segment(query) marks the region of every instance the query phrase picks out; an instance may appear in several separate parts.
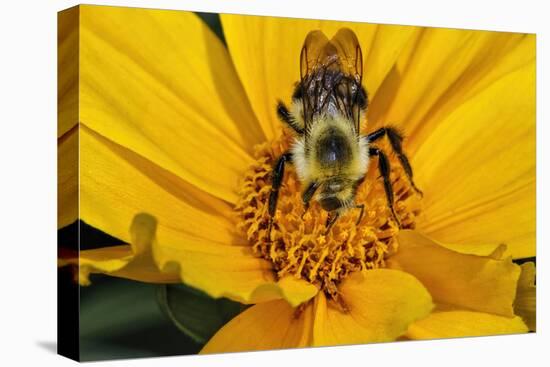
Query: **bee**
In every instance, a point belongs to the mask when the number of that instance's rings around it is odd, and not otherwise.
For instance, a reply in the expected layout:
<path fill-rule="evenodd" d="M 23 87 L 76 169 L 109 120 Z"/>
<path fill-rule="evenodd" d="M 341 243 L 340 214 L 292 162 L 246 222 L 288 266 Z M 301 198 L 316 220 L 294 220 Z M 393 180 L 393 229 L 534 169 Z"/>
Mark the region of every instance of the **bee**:
<path fill-rule="evenodd" d="M 400 225 L 393 203 L 394 195 L 390 179 L 390 163 L 385 153 L 372 144 L 378 140 L 387 137 L 413 188 L 421 194 L 414 184 L 412 168 L 402 148 L 403 137 L 394 127 L 385 126 L 367 135 L 362 135 L 360 129 L 368 104 L 368 93 L 362 85 L 363 69 L 362 51 L 355 33 L 347 28 L 341 28 L 330 41 L 319 29 L 309 32 L 304 42 L 300 56 L 300 80 L 295 86 L 290 110 L 281 100 L 277 104 L 277 115 L 295 134 L 290 150 L 279 157 L 274 166 L 272 174 L 272 186 L 269 198 L 268 208 L 270 217 L 269 228 L 270 234 L 286 163 L 293 163 L 302 188 L 301 198 L 306 212 L 312 200 L 317 201 L 323 209 L 329 213 L 326 225 L 326 234 L 341 214 L 351 209 L 360 209 L 356 224 L 360 224 L 366 206 L 355 201 L 356 193 L 368 170 L 371 158 L 377 157 L 379 170 L 383 183 L 388 206 L 396 222 Z"/>

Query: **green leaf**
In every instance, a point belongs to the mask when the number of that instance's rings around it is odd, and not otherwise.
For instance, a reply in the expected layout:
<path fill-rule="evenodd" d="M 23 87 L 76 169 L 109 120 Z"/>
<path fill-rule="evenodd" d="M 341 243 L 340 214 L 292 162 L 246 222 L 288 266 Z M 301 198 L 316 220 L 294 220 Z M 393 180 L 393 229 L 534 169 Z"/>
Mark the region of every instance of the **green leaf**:
<path fill-rule="evenodd" d="M 183 285 L 162 285 L 158 287 L 157 297 L 161 308 L 164 312 L 180 330 L 197 342 L 203 344 L 207 342 L 221 327 L 238 314 L 243 311 L 246 306 L 225 298 L 215 299 L 196 289 Z"/>
<path fill-rule="evenodd" d="M 159 308 L 157 300 L 157 285 L 117 278 L 99 274 L 94 274 L 91 286 L 80 287 L 80 312 L 79 329 L 80 361 L 89 361 L 182 355 L 197 354 L 201 349 L 202 345 L 187 335 L 180 332 L 174 324 L 169 320 Z M 72 273 L 69 278 L 62 280 L 73 283 Z"/>

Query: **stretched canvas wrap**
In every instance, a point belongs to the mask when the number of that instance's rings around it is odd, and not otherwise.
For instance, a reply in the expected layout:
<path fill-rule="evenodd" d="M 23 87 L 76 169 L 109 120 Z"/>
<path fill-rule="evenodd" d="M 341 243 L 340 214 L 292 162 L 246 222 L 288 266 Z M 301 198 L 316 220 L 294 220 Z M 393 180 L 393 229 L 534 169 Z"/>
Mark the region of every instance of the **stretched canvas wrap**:
<path fill-rule="evenodd" d="M 535 35 L 531 34 L 191 12 L 84 5 L 61 11 L 58 16 L 58 353 L 81 361 L 281 349 L 534 332 L 535 324 Z"/>

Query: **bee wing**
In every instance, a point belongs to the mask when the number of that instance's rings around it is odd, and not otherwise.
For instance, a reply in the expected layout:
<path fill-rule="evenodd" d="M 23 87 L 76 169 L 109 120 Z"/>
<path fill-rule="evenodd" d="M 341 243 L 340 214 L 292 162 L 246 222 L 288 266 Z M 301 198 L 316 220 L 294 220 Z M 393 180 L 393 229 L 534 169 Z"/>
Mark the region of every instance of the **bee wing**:
<path fill-rule="evenodd" d="M 302 81 L 324 64 L 326 57 L 326 47 L 329 43 L 329 41 L 322 31 L 318 30 L 308 32 L 301 51 L 300 62 L 300 76 Z"/>
<path fill-rule="evenodd" d="M 319 104 L 318 90 L 315 86 L 315 76 L 318 71 L 325 67 L 327 60 L 327 47 L 330 44 L 328 39 L 321 30 L 315 30 L 309 32 L 304 42 L 300 56 L 300 84 L 302 92 L 303 115 L 304 127 L 306 134 L 306 139 L 308 134 L 314 112 L 319 109 L 318 102 Z"/>
<path fill-rule="evenodd" d="M 341 28 L 330 41 L 320 30 L 311 31 L 306 38 L 300 55 L 300 69 L 304 125 L 306 132 L 306 138 L 314 114 L 327 108 L 328 102 L 333 101 L 342 114 L 353 120 L 355 130 L 359 135 L 360 113 L 360 104 L 358 100 L 360 96 L 363 66 L 361 49 L 357 38 L 354 32 L 348 28 Z"/>
<path fill-rule="evenodd" d="M 348 28 L 341 28 L 330 41 L 337 55 L 339 68 L 346 76 L 350 77 L 353 82 L 348 82 L 340 86 L 343 90 L 340 96 L 340 102 L 343 106 L 341 109 L 353 118 L 355 125 L 355 131 L 359 135 L 361 108 L 358 99 L 361 92 L 361 87 L 363 72 L 363 66 L 362 53 L 359 42 L 354 32 Z"/>
<path fill-rule="evenodd" d="M 363 67 L 362 53 L 359 42 L 354 32 L 348 28 L 341 28 L 330 41 L 338 57 L 341 71 L 345 74 L 354 78 L 359 85 L 362 83 Z"/>

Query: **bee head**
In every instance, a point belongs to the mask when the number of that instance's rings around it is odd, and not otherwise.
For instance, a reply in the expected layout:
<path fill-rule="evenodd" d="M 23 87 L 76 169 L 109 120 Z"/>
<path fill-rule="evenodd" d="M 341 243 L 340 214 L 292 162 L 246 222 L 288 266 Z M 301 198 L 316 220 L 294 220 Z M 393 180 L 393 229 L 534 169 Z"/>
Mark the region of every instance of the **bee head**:
<path fill-rule="evenodd" d="M 347 207 L 353 203 L 353 185 L 351 181 L 334 178 L 325 182 L 321 189 L 321 192 L 319 198 L 319 202 L 322 208 L 327 211 L 332 211 Z"/>

